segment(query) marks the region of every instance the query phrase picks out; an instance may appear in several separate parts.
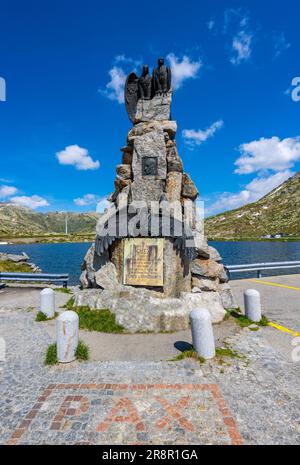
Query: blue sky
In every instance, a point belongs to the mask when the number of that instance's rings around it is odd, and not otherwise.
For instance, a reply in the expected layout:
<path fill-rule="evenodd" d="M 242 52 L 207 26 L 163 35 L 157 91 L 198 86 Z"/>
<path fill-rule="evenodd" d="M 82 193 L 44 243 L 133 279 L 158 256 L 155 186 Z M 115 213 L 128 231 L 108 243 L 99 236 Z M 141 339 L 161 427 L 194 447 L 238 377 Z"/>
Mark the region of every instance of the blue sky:
<path fill-rule="evenodd" d="M 31 206 L 41 211 L 58 210 L 90 211 L 113 190 L 116 165 L 121 162 L 120 148 L 124 145 L 130 125 L 122 99 L 124 77 L 133 69 L 140 71 L 141 64 L 147 63 L 152 70 L 159 56 L 165 56 L 173 71 L 174 92 L 172 114 L 178 123 L 177 145 L 186 170 L 197 184 L 209 214 L 237 207 L 260 197 L 298 170 L 300 166 L 300 102 L 292 100 L 292 80 L 300 75 L 299 54 L 300 47 L 299 6 L 296 1 L 231 1 L 227 0 L 154 2 L 134 1 L 77 1 L 61 0 L 29 1 L 0 0 L 0 76 L 6 81 L 6 101 L 0 101 L 0 200 Z"/>

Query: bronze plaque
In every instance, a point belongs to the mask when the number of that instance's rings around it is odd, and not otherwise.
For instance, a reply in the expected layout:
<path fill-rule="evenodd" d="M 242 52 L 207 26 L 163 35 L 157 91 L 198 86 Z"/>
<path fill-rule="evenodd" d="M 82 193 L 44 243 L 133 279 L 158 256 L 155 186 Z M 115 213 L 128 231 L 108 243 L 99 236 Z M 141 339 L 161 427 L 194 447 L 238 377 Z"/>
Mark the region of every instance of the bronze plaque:
<path fill-rule="evenodd" d="M 134 238 L 130 239 L 125 239 L 124 248 L 123 277 L 123 284 L 142 286 L 163 286 L 163 261 L 164 239 L 160 238 Z"/>

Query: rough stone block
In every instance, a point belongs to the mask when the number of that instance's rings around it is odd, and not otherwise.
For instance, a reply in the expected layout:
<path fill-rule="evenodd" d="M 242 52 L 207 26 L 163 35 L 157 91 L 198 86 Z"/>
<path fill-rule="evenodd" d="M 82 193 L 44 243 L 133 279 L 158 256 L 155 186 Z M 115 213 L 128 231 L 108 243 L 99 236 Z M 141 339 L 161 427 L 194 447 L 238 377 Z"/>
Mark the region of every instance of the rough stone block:
<path fill-rule="evenodd" d="M 207 259 L 197 258 L 192 263 L 192 274 L 195 275 L 202 277 L 211 278 L 219 278 L 219 276 L 223 274 L 224 269 L 223 265 L 220 264 L 211 259 Z"/>
<path fill-rule="evenodd" d="M 186 306 L 189 311 L 193 310 L 195 308 L 199 308 L 203 307 L 208 309 L 211 315 L 212 321 L 214 323 L 218 323 L 222 321 L 226 313 L 223 307 L 220 295 L 216 292 L 206 292 L 196 293 L 190 292 L 192 293 L 182 293 L 181 296 Z"/>
<path fill-rule="evenodd" d="M 132 182 L 131 188 L 132 200 L 133 202 L 138 201 L 145 201 L 150 205 L 150 201 L 155 201 L 159 202 L 162 194 L 165 189 L 165 182 L 162 180 L 148 179 L 146 184 L 142 179 L 138 180 Z"/>
<path fill-rule="evenodd" d="M 117 165 L 116 171 L 117 175 L 118 178 L 126 180 L 129 179 L 131 179 L 132 172 L 131 167 L 129 164 L 119 164 L 121 165 Z"/>
<path fill-rule="evenodd" d="M 134 181 L 139 180 L 146 178 L 147 180 L 151 179 L 166 179 L 167 171 L 166 150 L 163 133 L 162 129 L 158 129 L 141 136 L 136 136 L 134 143 L 134 149 L 132 165 L 133 177 Z M 153 158 L 157 159 L 157 171 L 156 175 L 144 176 L 143 173 L 143 158 Z"/>
<path fill-rule="evenodd" d="M 168 201 L 171 202 L 176 201 L 180 201 L 181 197 L 182 174 L 183 173 L 173 171 L 174 172 L 169 172 L 167 176 L 166 191 Z"/>
<path fill-rule="evenodd" d="M 203 278 L 195 276 L 193 276 L 192 279 L 192 286 L 195 287 L 199 288 L 202 291 L 208 291 L 208 292 L 212 291 L 216 292 L 218 289 L 218 281 L 215 279 Z"/>
<path fill-rule="evenodd" d="M 175 145 L 168 146 L 168 142 L 167 144 L 167 166 L 168 172 L 176 171 L 177 172 L 182 172 L 183 170 L 183 164 L 181 159 L 178 153 L 177 149 Z"/>
<path fill-rule="evenodd" d="M 199 193 L 194 183 L 191 179 L 189 175 L 187 173 L 183 173 L 182 192 L 182 196 L 190 199 L 195 200 L 197 197 Z"/>
<path fill-rule="evenodd" d="M 219 289 L 219 291 L 221 298 L 223 306 L 225 309 L 236 308 L 238 308 L 238 306 L 235 301 L 234 297 L 229 284 L 227 283 L 223 283 L 225 284 L 220 284 Z"/>
<path fill-rule="evenodd" d="M 119 285 L 116 267 L 113 263 L 109 262 L 108 262 L 98 270 L 95 274 L 95 281 L 98 286 L 103 289 L 112 290 L 113 290 Z"/>
<path fill-rule="evenodd" d="M 139 100 L 137 104 L 137 108 L 135 118 L 135 123 L 144 122 L 155 120 L 157 121 L 166 120 L 170 120 L 170 109 L 172 98 L 172 92 L 168 92 L 168 95 L 158 95 L 154 96 L 151 100 Z"/>

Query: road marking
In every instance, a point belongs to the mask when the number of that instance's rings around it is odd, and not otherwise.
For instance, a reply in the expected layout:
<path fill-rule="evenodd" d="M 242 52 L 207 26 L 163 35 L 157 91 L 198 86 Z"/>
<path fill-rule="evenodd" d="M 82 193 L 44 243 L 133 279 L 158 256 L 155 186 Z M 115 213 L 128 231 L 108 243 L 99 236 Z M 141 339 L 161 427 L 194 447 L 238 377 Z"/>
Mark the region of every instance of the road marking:
<path fill-rule="evenodd" d="M 250 279 L 250 281 L 261 284 L 263 284 L 278 287 L 280 287 L 293 290 L 300 291 L 300 288 L 292 286 L 285 285 L 276 283 L 263 281 L 261 280 L 254 279 Z"/>
<path fill-rule="evenodd" d="M 279 330 L 280 331 L 290 334 L 296 337 L 300 337 L 300 333 L 298 333 L 285 327 L 272 322 L 269 322 L 268 325 Z"/>

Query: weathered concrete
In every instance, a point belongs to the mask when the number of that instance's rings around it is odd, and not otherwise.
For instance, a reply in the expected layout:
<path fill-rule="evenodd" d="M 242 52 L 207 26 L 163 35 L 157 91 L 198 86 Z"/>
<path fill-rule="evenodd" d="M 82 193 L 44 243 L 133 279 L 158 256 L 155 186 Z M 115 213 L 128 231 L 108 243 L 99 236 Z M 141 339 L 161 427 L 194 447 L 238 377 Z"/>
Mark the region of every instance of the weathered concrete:
<path fill-rule="evenodd" d="M 77 313 L 73 311 L 65 311 L 57 317 L 56 322 L 56 334 L 57 354 L 57 358 L 60 363 L 69 363 L 75 360 L 76 356 L 75 355 L 78 344 L 79 336 L 79 318 Z"/>
<path fill-rule="evenodd" d="M 50 288 L 46 288 L 40 292 L 40 311 L 45 314 L 48 318 L 53 318 L 55 314 L 55 292 Z"/>
<path fill-rule="evenodd" d="M 260 293 L 256 290 L 252 289 L 249 289 L 245 291 L 244 296 L 245 314 L 247 318 L 254 322 L 259 322 L 261 319 L 262 315 L 261 310 Z"/>
<path fill-rule="evenodd" d="M 210 313 L 207 309 L 203 308 L 196 308 L 191 311 L 190 316 L 192 335 L 193 346 L 199 356 L 205 359 L 209 359 L 215 357 L 215 345 Z"/>

